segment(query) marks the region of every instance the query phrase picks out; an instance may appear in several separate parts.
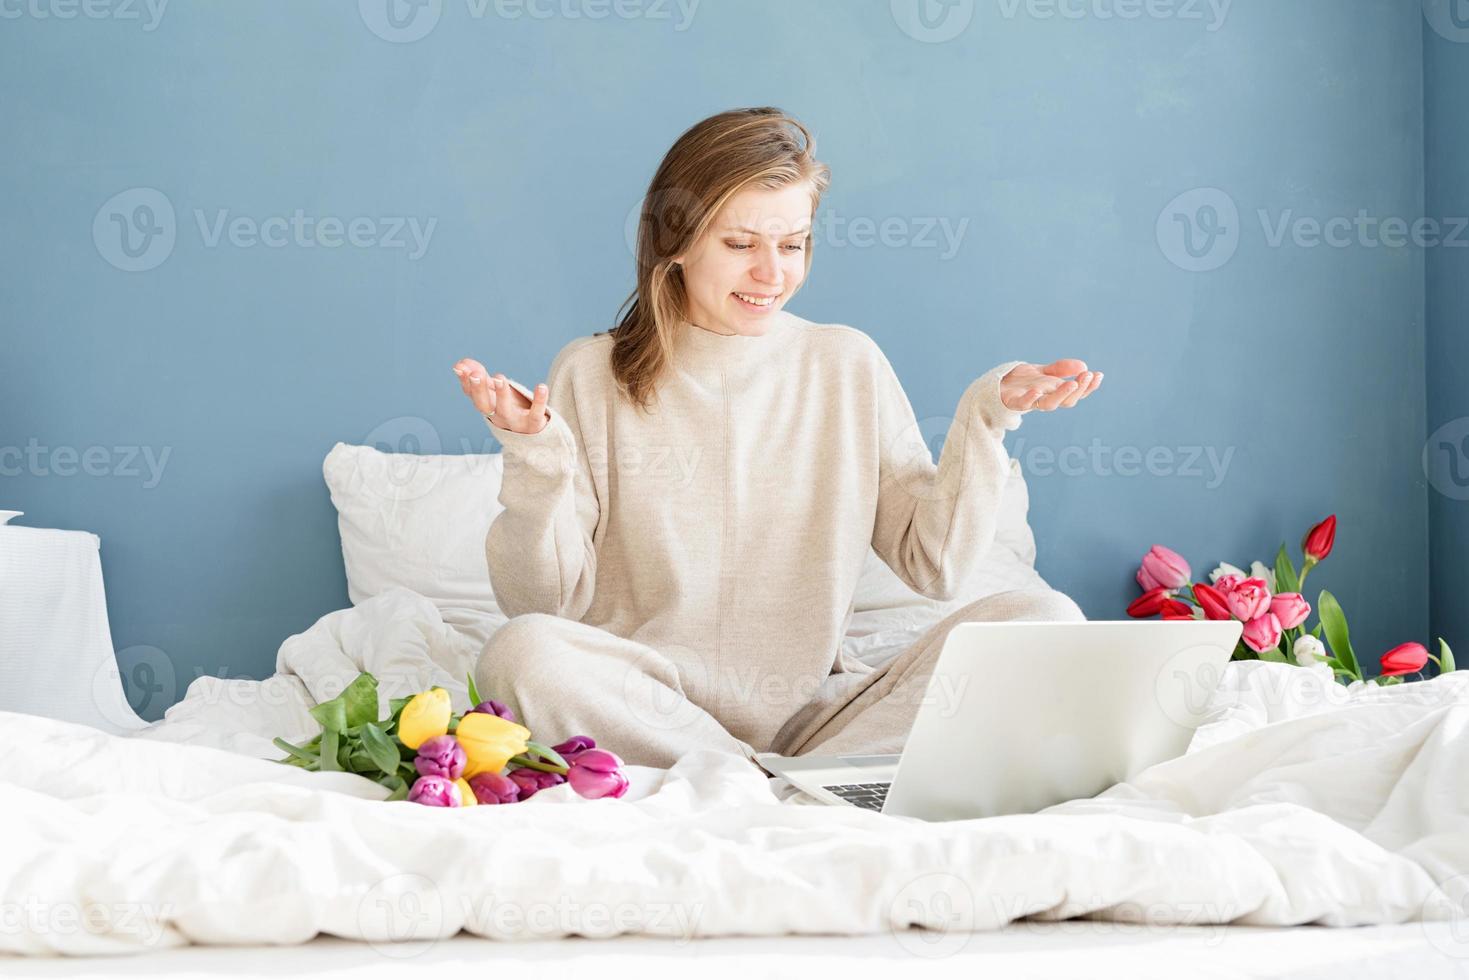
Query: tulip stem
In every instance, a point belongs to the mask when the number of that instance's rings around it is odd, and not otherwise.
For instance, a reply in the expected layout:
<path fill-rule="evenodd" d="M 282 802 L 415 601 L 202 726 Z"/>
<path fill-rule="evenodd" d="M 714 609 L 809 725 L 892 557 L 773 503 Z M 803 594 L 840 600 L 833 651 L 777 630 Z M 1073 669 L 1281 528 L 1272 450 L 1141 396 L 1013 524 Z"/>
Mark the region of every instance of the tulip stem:
<path fill-rule="evenodd" d="M 1297 582 L 1297 592 L 1304 594 L 1304 585 L 1307 577 L 1312 569 L 1318 562 L 1307 555 L 1303 561 L 1303 566 Z"/>
<path fill-rule="evenodd" d="M 565 775 L 569 768 L 565 766 L 558 766 L 522 755 L 518 755 L 508 761 L 522 768 L 527 768 L 539 771 Z"/>

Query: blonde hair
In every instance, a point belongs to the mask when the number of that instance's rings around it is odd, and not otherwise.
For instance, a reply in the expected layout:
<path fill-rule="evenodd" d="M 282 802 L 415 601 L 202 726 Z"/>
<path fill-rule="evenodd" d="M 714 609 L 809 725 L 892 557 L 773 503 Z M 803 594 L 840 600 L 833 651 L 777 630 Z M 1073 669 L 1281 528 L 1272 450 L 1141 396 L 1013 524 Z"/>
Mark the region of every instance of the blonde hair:
<path fill-rule="evenodd" d="M 652 179 L 642 204 L 636 244 L 637 286 L 620 308 L 611 356 L 613 374 L 620 391 L 634 405 L 647 409 L 658 379 L 669 360 L 676 333 L 685 317 L 687 297 L 682 268 L 673 261 L 698 241 L 725 202 L 748 186 L 776 189 L 805 182 L 811 186 L 813 215 L 830 181 L 830 169 L 814 158 L 815 140 L 803 124 L 775 107 L 734 109 L 707 118 L 687 130 L 670 148 Z M 812 259 L 809 233 L 804 258 L 807 273 Z"/>

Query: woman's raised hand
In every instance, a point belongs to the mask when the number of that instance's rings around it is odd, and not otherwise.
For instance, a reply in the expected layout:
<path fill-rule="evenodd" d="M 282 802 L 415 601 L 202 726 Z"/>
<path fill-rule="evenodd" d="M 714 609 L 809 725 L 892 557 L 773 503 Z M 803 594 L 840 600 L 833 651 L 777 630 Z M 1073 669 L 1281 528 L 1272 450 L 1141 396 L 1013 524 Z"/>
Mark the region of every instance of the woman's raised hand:
<path fill-rule="evenodd" d="M 452 369 L 459 379 L 462 389 L 480 413 L 488 418 L 493 426 L 526 434 L 534 434 L 542 430 L 549 421 L 546 408 L 549 392 L 546 384 L 537 384 L 533 399 L 529 401 L 507 381 L 501 372 L 491 376 L 481 363 L 466 357 L 457 362 Z"/>
<path fill-rule="evenodd" d="M 1033 409 L 1045 411 L 1072 407 L 1098 389 L 1103 377 L 1102 372 L 1091 372 L 1083 360 L 1067 358 L 1055 361 L 1047 365 L 1019 364 L 1002 378 L 1000 384 L 1002 404 L 1013 411 L 1021 412 Z"/>

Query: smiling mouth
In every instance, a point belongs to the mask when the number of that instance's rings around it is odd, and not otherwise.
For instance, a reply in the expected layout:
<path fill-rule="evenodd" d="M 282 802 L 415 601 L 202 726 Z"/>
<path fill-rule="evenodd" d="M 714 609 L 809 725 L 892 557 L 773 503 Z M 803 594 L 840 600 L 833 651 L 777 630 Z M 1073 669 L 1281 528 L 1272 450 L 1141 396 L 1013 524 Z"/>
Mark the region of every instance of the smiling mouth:
<path fill-rule="evenodd" d="M 731 294 L 745 304 L 757 308 L 767 308 L 771 307 L 780 294 L 765 295 L 739 292 L 735 292 Z"/>

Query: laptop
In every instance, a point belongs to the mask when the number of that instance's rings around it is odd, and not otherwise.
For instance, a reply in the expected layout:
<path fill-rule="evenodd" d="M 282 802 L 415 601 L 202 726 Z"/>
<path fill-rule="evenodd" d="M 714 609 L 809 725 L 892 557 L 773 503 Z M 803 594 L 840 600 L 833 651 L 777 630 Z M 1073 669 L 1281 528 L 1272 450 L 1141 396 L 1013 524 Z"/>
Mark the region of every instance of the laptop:
<path fill-rule="evenodd" d="M 758 753 L 755 759 L 770 774 L 782 777 L 822 803 L 863 807 L 891 815 L 941 821 L 1034 812 L 1067 800 L 1089 798 L 1151 766 L 1183 754 L 1243 630 L 1239 620 L 1127 621 L 958 623 L 948 633 L 901 755 L 797 756 Z"/>

